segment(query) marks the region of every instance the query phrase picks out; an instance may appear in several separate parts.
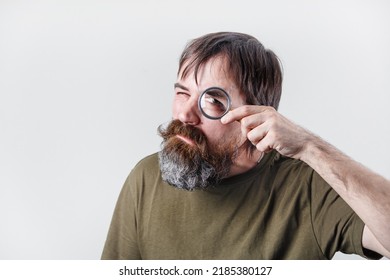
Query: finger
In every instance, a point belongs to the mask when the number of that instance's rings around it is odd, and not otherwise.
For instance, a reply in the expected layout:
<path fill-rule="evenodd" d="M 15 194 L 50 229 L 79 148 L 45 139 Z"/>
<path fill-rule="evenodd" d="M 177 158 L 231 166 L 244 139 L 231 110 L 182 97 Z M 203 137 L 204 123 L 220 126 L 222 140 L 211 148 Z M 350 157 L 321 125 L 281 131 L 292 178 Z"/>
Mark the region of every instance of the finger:
<path fill-rule="evenodd" d="M 257 114 L 250 115 L 243 118 L 242 118 L 240 122 L 243 129 L 244 128 L 248 130 L 248 131 L 254 128 L 263 124 L 264 122 L 264 117 L 259 113 L 255 113 Z"/>
<path fill-rule="evenodd" d="M 256 146 L 260 141 L 266 137 L 268 131 L 267 130 L 264 126 L 258 126 L 248 132 L 246 136 L 247 136 L 247 138 L 252 144 Z"/>
<path fill-rule="evenodd" d="M 244 105 L 232 110 L 225 115 L 225 116 L 221 118 L 221 122 L 224 124 L 232 123 L 232 122 L 241 120 L 245 117 L 254 114 L 263 112 L 267 108 L 266 106 L 248 105 Z"/>
<path fill-rule="evenodd" d="M 263 125 L 262 120 L 259 114 L 254 114 L 243 118 L 240 122 L 242 135 L 244 138 L 249 140 L 254 145 L 258 142 L 258 138 L 262 136 L 255 137 L 259 134 L 263 136 L 264 136 L 261 128 L 256 128 L 262 125 Z M 257 142 L 253 142 L 256 141 L 257 139 Z"/>
<path fill-rule="evenodd" d="M 257 150 L 259 150 L 261 152 L 266 153 L 274 149 L 272 147 L 272 142 L 266 137 L 265 136 L 262 140 L 255 145 Z"/>
<path fill-rule="evenodd" d="M 264 153 L 268 153 L 274 149 L 269 146 L 265 144 L 261 143 L 260 142 L 257 146 L 256 144 L 256 149 L 261 152 Z"/>

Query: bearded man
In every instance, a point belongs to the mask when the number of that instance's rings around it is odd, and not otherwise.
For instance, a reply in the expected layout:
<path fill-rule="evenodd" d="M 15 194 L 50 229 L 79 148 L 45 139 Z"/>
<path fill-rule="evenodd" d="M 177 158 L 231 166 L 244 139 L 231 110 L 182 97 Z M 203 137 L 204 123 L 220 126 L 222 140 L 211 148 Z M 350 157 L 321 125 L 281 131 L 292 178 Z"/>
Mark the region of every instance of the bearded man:
<path fill-rule="evenodd" d="M 143 159 L 134 168 L 126 181 L 119 197 L 101 259 L 331 259 L 337 251 L 375 259 L 390 255 L 390 182 L 354 161 L 326 142 L 282 116 L 277 110 L 282 90 L 282 73 L 278 57 L 253 37 L 242 33 L 220 32 L 205 35 L 190 42 L 181 55 L 177 80 L 174 86 L 173 119 L 168 125 L 160 126 L 158 130 L 163 139 L 161 151 Z"/>

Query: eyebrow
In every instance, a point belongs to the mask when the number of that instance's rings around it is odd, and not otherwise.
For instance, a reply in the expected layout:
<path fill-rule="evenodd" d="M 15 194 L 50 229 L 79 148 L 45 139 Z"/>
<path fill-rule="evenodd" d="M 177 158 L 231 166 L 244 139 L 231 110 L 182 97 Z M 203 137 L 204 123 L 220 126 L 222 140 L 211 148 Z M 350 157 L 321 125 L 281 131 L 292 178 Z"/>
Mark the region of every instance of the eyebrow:
<path fill-rule="evenodd" d="M 189 91 L 189 89 L 183 85 L 179 83 L 175 83 L 174 86 L 174 88 L 179 88 L 184 90 Z"/>
<path fill-rule="evenodd" d="M 221 90 L 213 89 L 215 90 L 211 90 L 207 91 L 207 94 L 214 97 L 220 97 L 227 96 L 220 91 Z"/>

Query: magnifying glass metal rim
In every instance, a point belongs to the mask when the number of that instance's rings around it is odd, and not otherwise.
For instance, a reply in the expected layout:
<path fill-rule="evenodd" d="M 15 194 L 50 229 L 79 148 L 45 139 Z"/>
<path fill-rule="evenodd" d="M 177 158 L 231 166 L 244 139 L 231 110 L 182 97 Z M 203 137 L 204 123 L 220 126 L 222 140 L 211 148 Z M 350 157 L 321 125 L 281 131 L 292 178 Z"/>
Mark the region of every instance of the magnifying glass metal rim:
<path fill-rule="evenodd" d="M 198 100 L 198 105 L 199 109 L 204 116 L 208 118 L 213 120 L 217 120 L 220 119 L 230 111 L 231 105 L 231 99 L 228 93 L 223 89 L 219 87 L 209 87 L 203 91 Z M 221 116 L 215 117 L 209 115 L 203 110 L 201 105 L 201 101 L 204 95 L 211 90 L 219 90 L 223 92 L 226 95 L 227 99 L 227 107 L 225 111 Z"/>

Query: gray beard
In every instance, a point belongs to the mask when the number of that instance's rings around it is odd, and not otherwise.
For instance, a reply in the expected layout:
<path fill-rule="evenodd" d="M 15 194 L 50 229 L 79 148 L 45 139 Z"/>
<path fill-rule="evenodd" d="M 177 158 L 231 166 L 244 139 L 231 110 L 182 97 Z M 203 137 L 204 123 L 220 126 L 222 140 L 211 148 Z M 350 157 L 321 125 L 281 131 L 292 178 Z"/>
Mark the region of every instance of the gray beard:
<path fill-rule="evenodd" d="M 158 155 L 160 164 L 160 168 L 162 175 L 162 179 L 168 183 L 180 189 L 188 190 L 205 189 L 209 187 L 214 186 L 223 178 L 228 176 L 231 166 L 231 158 L 228 154 L 222 161 L 218 170 L 206 161 L 198 154 L 197 154 L 191 158 L 184 158 L 173 151 L 169 152 L 162 148 Z"/>

